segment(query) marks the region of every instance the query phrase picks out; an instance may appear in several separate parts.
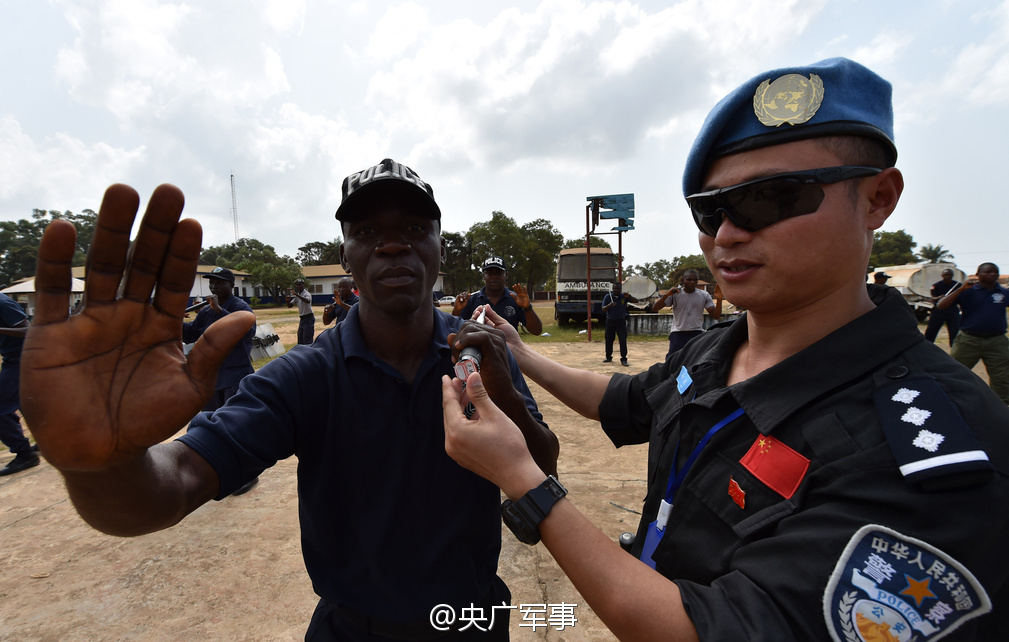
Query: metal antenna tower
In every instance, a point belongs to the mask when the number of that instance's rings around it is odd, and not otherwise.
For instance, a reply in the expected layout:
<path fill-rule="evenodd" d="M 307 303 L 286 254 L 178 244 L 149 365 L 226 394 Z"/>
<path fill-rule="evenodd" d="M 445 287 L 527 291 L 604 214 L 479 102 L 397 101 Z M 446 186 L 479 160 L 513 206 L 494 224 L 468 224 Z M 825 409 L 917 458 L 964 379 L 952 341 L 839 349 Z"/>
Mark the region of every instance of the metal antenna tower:
<path fill-rule="evenodd" d="M 239 239 L 238 215 L 236 191 L 234 175 L 231 173 L 231 190 L 232 204 L 231 211 L 233 218 L 235 239 L 236 243 Z"/>

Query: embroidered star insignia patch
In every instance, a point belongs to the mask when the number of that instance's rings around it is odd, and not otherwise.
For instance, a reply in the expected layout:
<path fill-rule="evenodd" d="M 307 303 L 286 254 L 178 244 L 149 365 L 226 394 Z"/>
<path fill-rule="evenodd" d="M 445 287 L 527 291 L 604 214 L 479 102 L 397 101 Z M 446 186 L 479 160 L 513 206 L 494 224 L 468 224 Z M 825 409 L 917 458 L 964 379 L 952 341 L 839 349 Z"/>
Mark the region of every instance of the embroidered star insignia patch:
<path fill-rule="evenodd" d="M 880 525 L 865 525 L 854 534 L 838 560 L 823 596 L 823 611 L 828 631 L 833 642 L 852 642 L 880 639 L 908 642 L 912 640 L 936 640 L 943 638 L 969 620 L 992 611 L 992 603 L 983 586 L 965 566 L 938 548 Z"/>

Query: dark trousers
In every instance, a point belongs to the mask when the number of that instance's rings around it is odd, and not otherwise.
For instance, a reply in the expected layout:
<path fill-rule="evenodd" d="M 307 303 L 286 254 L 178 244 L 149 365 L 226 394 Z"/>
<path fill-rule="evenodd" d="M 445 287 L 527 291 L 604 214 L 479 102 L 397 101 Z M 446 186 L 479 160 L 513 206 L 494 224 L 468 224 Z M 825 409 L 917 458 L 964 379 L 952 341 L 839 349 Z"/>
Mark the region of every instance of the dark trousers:
<path fill-rule="evenodd" d="M 9 448 L 14 455 L 28 454 L 31 448 L 30 441 L 25 437 L 16 411 L 19 407 L 19 360 L 6 357 L 3 361 L 3 366 L 0 370 L 0 441 Z"/>
<path fill-rule="evenodd" d="M 670 333 L 669 338 L 669 349 L 666 356 L 667 361 L 673 354 L 681 349 L 693 338 L 703 333 L 702 329 L 693 331 L 675 331 Z"/>
<path fill-rule="evenodd" d="M 618 319 L 611 319 L 607 318 L 605 328 L 605 356 L 608 360 L 612 358 L 614 338 L 619 337 L 620 356 L 622 360 L 627 358 L 627 327 L 626 320 L 622 318 Z"/>
<path fill-rule="evenodd" d="M 960 316 L 959 309 L 952 307 L 942 310 L 934 308 L 930 314 L 926 330 L 924 335 L 927 340 L 934 343 L 941 328 L 945 323 L 949 336 L 949 342 L 951 346 L 959 330 L 960 320 Z"/>
<path fill-rule="evenodd" d="M 508 642 L 510 638 L 509 629 L 509 615 L 513 609 L 498 608 L 494 613 L 494 625 L 490 625 L 489 620 L 492 607 L 510 604 L 511 598 L 510 591 L 500 578 L 495 577 L 490 594 L 473 606 L 481 608 L 488 621 L 478 622 L 484 631 L 458 618 L 453 626 L 442 626 L 444 631 L 438 630 L 427 620 L 410 623 L 396 623 L 370 619 L 347 609 L 331 605 L 324 600 L 319 601 L 305 637 L 306 642 L 392 642 L 400 640 L 438 640 L 442 642 Z M 455 611 L 457 618 L 463 613 Z M 468 627 L 463 631 L 458 629 Z"/>
<path fill-rule="evenodd" d="M 297 340 L 299 345 L 312 345 L 314 338 L 314 329 L 315 319 L 314 314 L 309 314 L 300 317 L 297 335 Z"/>

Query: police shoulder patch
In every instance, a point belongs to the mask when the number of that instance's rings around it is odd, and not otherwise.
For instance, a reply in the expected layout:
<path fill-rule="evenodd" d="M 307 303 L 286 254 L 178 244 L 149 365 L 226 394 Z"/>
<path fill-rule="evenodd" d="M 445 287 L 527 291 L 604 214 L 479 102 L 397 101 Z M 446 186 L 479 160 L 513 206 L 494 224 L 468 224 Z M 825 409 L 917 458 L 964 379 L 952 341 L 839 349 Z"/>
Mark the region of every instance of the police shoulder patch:
<path fill-rule="evenodd" d="M 867 640 L 896 640 L 902 642 L 919 639 L 939 640 L 969 620 L 991 611 L 991 602 L 985 590 L 969 570 L 944 552 L 924 542 L 879 525 L 865 525 L 854 534 L 838 560 L 823 595 L 823 611 L 828 631 L 835 642 L 861 642 Z"/>
<path fill-rule="evenodd" d="M 946 486 L 964 485 L 985 478 L 995 470 L 988 457 L 955 406 L 933 378 L 925 376 L 907 377 L 892 375 L 886 383 L 875 390 L 874 401 L 888 444 L 899 466 L 900 471 L 907 481 Z M 897 367 L 891 370 L 907 373 L 907 368 Z"/>

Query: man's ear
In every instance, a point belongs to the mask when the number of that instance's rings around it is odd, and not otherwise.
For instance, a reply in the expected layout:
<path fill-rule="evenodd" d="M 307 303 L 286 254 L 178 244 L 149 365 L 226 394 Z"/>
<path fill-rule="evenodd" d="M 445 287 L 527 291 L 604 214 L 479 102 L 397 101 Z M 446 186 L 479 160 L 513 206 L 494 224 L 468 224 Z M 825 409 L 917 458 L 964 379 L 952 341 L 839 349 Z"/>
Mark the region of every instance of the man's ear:
<path fill-rule="evenodd" d="M 441 264 L 444 265 L 447 263 L 447 243 L 444 237 L 440 237 L 441 255 Z"/>
<path fill-rule="evenodd" d="M 869 229 L 875 230 L 881 228 L 885 222 L 895 209 L 904 188 L 904 182 L 901 172 L 895 168 L 888 168 L 879 174 L 866 180 L 864 184 L 868 191 L 869 208 L 867 212 L 867 222 Z"/>
<path fill-rule="evenodd" d="M 344 248 L 344 244 L 341 243 L 339 250 L 340 261 L 341 265 L 347 274 L 351 274 L 350 267 L 346 259 Z"/>

